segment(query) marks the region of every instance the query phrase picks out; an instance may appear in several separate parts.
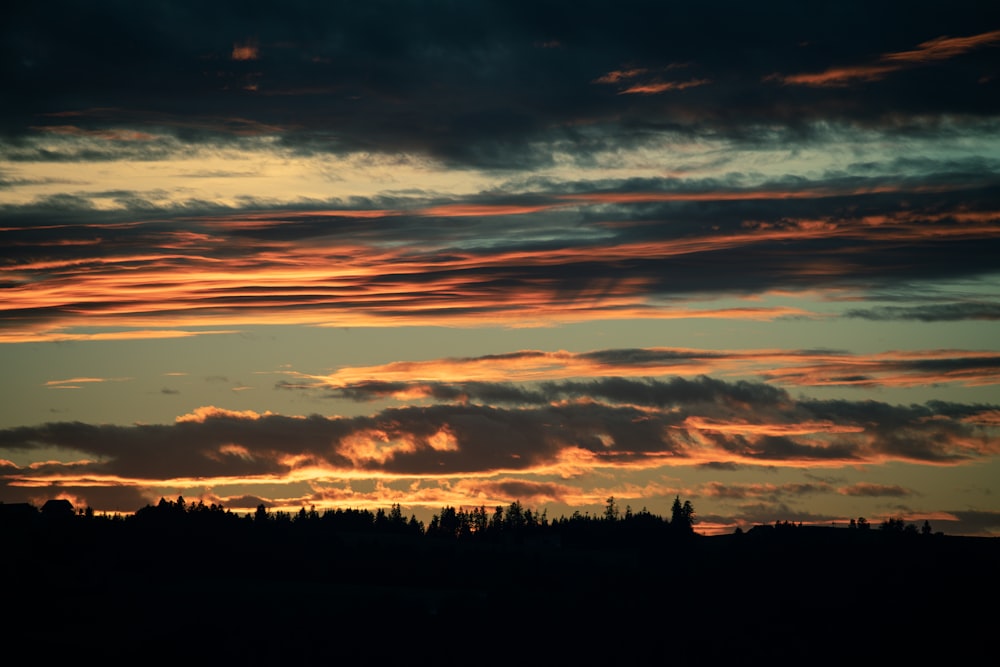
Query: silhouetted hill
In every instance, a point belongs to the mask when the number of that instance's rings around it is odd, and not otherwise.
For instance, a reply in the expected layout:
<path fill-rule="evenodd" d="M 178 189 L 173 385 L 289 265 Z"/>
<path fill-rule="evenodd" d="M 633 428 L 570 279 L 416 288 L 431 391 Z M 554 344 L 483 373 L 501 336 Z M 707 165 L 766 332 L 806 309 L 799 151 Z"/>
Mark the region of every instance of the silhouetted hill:
<path fill-rule="evenodd" d="M 388 522 L 379 530 L 353 516 L 330 517 L 325 530 L 322 516 L 243 518 L 218 510 L 178 513 L 166 520 L 166 513 L 136 520 L 78 517 L 53 521 L 25 517 L 2 524 L 8 651 L 34 647 L 50 658 L 91 655 L 106 661 L 247 664 L 359 664 L 508 665 L 512 664 L 703 665 L 742 661 L 773 664 L 842 664 L 846 661 L 924 661 L 935 655 L 962 664 L 991 635 L 1000 548 L 999 540 L 839 529 L 769 528 L 716 537 L 671 533 L 664 522 L 648 520 L 644 530 L 627 530 L 623 521 L 577 518 L 575 524 L 557 521 L 479 539 L 408 530 L 409 521 Z"/>

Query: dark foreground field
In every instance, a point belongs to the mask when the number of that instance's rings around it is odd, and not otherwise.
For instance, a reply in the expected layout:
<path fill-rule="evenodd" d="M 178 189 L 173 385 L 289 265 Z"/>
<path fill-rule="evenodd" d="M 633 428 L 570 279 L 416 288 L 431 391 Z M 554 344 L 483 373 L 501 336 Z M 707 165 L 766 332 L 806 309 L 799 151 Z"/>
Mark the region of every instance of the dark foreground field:
<path fill-rule="evenodd" d="M 70 659 L 120 664 L 319 665 L 606 665 L 825 664 L 974 664 L 991 661 L 997 624 L 999 540 L 936 535 L 859 538 L 845 529 L 795 531 L 626 543 L 611 541 L 568 544 L 552 540 L 484 543 L 387 535 L 267 536 L 202 531 L 141 533 L 71 530 L 6 531 L 3 538 L 4 664 L 49 664 Z"/>

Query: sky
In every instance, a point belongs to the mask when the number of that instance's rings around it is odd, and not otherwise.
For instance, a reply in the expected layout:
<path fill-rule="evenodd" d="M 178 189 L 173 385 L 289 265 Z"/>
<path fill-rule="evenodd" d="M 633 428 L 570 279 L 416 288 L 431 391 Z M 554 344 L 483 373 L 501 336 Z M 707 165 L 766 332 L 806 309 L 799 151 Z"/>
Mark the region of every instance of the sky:
<path fill-rule="evenodd" d="M 220 504 L 233 511 L 400 507 L 424 521 L 440 508 L 521 504 L 556 517 L 602 513 L 606 503 L 667 516 L 675 496 L 693 502 L 697 531 L 708 535 L 778 521 L 825 525 L 900 518 L 947 534 L 1000 536 L 1000 9 L 985 2 L 834 3 L 494 2 L 10 2 L 0 16 L 0 501 L 36 503 L 59 497 L 101 513 L 130 513 L 161 498 Z"/>

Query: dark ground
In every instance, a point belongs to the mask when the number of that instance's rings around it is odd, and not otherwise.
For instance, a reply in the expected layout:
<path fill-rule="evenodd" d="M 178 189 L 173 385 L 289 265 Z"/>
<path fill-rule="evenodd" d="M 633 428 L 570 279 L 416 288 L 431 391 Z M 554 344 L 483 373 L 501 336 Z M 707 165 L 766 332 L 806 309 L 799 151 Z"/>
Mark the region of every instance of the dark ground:
<path fill-rule="evenodd" d="M 44 664 L 82 658 L 116 664 L 328 665 L 650 665 L 916 663 L 975 664 L 991 651 L 996 630 L 1000 540 L 936 535 L 858 540 L 841 529 L 811 534 L 705 537 L 650 544 L 488 544 L 403 537 L 343 536 L 315 539 L 265 540 L 227 535 L 104 535 L 82 532 L 6 533 L 3 539 L 4 651 Z"/>

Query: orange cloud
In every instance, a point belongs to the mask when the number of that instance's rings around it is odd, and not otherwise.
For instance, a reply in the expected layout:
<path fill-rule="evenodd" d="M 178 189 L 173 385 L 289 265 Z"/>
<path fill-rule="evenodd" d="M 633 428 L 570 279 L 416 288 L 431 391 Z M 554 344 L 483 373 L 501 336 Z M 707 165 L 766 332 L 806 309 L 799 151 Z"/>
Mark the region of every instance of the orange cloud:
<path fill-rule="evenodd" d="M 656 298 L 662 287 L 656 274 L 611 271 L 576 282 L 572 299 L 566 300 L 565 284 L 548 277 L 550 267 L 565 267 L 567 275 L 590 263 L 608 266 L 616 262 L 652 261 L 748 248 L 759 245 L 827 239 L 864 243 L 1000 238 L 1000 218 L 992 211 L 901 212 L 888 215 L 746 222 L 739 228 L 675 238 L 560 247 L 528 246 L 521 249 L 466 250 L 441 242 L 441 248 L 317 239 L 276 238 L 266 243 L 237 233 L 243 229 L 289 226 L 290 233 L 300 216 L 378 218 L 397 214 L 389 208 L 370 211 L 330 210 L 284 214 L 257 212 L 238 218 L 216 217 L 200 221 L 201 229 L 146 230 L 139 222 L 122 227 L 139 236 L 149 249 L 131 254 L 97 254 L 80 245 L 72 255 L 29 254 L 0 268 L 5 297 L 0 313 L 43 313 L 42 319 L 9 317 L 0 335 L 0 341 L 149 338 L 194 335 L 193 328 L 208 326 L 224 332 L 239 326 L 274 322 L 328 326 L 379 326 L 403 323 L 538 326 L 608 317 L 770 319 L 789 316 L 816 317 L 803 309 L 766 307 L 688 308 L 676 300 L 667 307 Z M 556 207 L 655 202 L 818 198 L 904 190 L 884 184 L 866 188 L 777 189 L 705 192 L 609 192 L 560 196 L 553 203 L 529 205 L 446 205 L 417 209 L 410 214 L 442 216 L 526 215 Z M 857 273 L 857 254 L 852 250 L 792 263 L 782 271 L 824 283 Z M 77 332 L 72 329 L 81 326 L 138 330 L 130 332 Z"/>
<path fill-rule="evenodd" d="M 52 388 L 80 388 L 76 385 L 91 383 L 118 382 L 131 380 L 131 378 L 109 378 L 87 377 L 78 377 L 64 380 L 53 380 L 45 382 L 45 386 Z"/>
<path fill-rule="evenodd" d="M 566 204 L 516 205 L 484 205 L 462 204 L 449 204 L 417 210 L 417 214 L 425 216 L 455 217 L 519 215 L 539 212 L 552 209 Z"/>
<path fill-rule="evenodd" d="M 882 54 L 876 63 L 852 66 L 831 68 L 822 72 L 791 75 L 770 75 L 764 79 L 778 81 L 786 84 L 822 87 L 829 86 L 843 86 L 855 81 L 871 81 L 878 80 L 890 73 L 909 67 L 952 58 L 974 49 L 992 44 L 1000 41 L 1000 30 L 963 37 L 940 37 L 921 43 L 917 49 L 906 51 Z"/>
<path fill-rule="evenodd" d="M 251 410 L 237 411 L 229 410 L 212 406 L 203 406 L 196 409 L 191 413 L 181 415 L 176 418 L 176 423 L 204 423 L 206 420 L 214 418 L 225 418 L 247 420 L 258 420 L 266 416 L 273 414 L 269 411 L 262 414 Z"/>
<path fill-rule="evenodd" d="M 243 43 L 234 43 L 231 55 L 232 60 L 237 61 L 257 60 L 259 57 L 259 49 L 256 40 L 249 40 Z"/>
<path fill-rule="evenodd" d="M 620 81 L 631 79 L 646 73 L 648 70 L 641 68 L 632 68 L 634 69 L 612 71 L 594 80 L 593 83 L 606 84 L 612 84 L 622 82 Z"/>
<path fill-rule="evenodd" d="M 1000 30 L 997 30 L 965 37 L 940 37 L 922 43 L 914 50 L 886 54 L 882 56 L 883 60 L 898 62 L 912 62 L 921 63 L 952 58 L 968 51 L 1000 41 Z"/>
<path fill-rule="evenodd" d="M 0 343 L 41 342 L 92 341 L 105 340 L 136 340 L 181 338 L 205 335 L 215 335 L 240 333 L 237 329 L 225 330 L 200 331 L 165 330 L 158 329 L 136 329 L 125 331 L 88 333 L 62 332 L 52 330 L 43 332 L 35 331 L 16 331 L 0 332 Z M 129 324 L 123 322 L 124 327 Z"/>
<path fill-rule="evenodd" d="M 624 90 L 619 92 L 619 94 L 657 94 L 673 90 L 682 90 L 709 84 L 711 81 L 707 79 L 694 79 L 686 81 L 652 82 L 643 84 L 638 84 L 631 86 Z"/>
<path fill-rule="evenodd" d="M 33 129 L 52 134 L 93 138 L 111 141 L 149 141 L 157 138 L 156 136 L 148 133 L 133 130 L 117 129 L 104 129 L 100 130 L 86 129 L 71 125 L 52 125 L 48 126 L 32 126 Z"/>
<path fill-rule="evenodd" d="M 1000 359 L 1000 353 L 970 351 L 942 350 L 918 351 L 883 352 L 865 356 L 817 355 L 814 360 L 802 359 L 797 364 L 769 369 L 759 369 L 758 374 L 780 383 L 807 386 L 886 386 L 907 387 L 949 382 L 973 386 L 991 385 L 1000 382 L 995 372 L 995 365 Z"/>
<path fill-rule="evenodd" d="M 759 349 L 755 350 L 701 350 L 685 348 L 644 348 L 639 351 L 607 351 L 592 353 L 526 350 L 506 355 L 393 363 L 366 367 L 345 367 L 329 375 L 310 375 L 289 371 L 290 375 L 330 388 L 341 388 L 372 381 L 418 383 L 412 391 L 428 396 L 428 388 L 418 386 L 423 382 L 527 382 L 584 377 L 648 377 L 669 375 L 688 377 L 709 374 L 728 376 L 762 376 L 778 383 L 802 386 L 914 386 L 930 383 L 951 382 L 974 385 L 997 384 L 1000 380 L 994 370 L 1000 360 L 1000 353 L 955 350 L 903 351 L 867 355 Z M 992 413 L 983 413 L 982 420 L 989 420 Z"/>
<path fill-rule="evenodd" d="M 744 420 L 728 421 L 699 417 L 690 417 L 685 420 L 685 425 L 696 429 L 748 435 L 782 436 L 797 435 L 804 435 L 818 433 L 860 433 L 865 431 L 864 427 L 852 424 L 848 425 L 837 424 L 827 420 L 796 423 L 752 423 Z"/>
<path fill-rule="evenodd" d="M 609 494 L 617 498 L 667 496 L 673 489 L 658 482 L 607 489 L 586 488 L 585 478 L 603 479 L 609 471 L 649 471 L 711 463 L 824 468 L 905 460 L 928 465 L 958 465 L 997 455 L 996 424 L 973 424 L 966 419 L 976 408 L 956 405 L 941 413 L 926 406 L 893 406 L 875 403 L 795 399 L 765 386 L 702 380 L 674 385 L 675 401 L 642 411 L 595 400 L 587 404 L 543 405 L 513 409 L 448 405 L 386 409 L 373 415 L 354 417 L 293 417 L 204 406 L 168 425 L 115 426 L 62 423 L 3 430 L 0 435 L 8 447 L 22 448 L 55 447 L 82 455 L 76 462 L 41 461 L 22 468 L 11 464 L 0 469 L 0 476 L 8 486 L 56 489 L 86 495 L 86 488 L 209 489 L 240 485 L 283 485 L 311 489 L 311 503 L 321 507 L 370 498 L 344 487 L 357 479 L 380 491 L 369 500 L 382 506 L 390 502 L 467 505 L 512 498 L 556 499 L 573 504 L 601 504 Z M 739 486 L 706 485 L 704 496 L 727 498 L 832 492 L 829 483 Z M 892 496 L 907 493 L 899 487 L 858 484 L 841 488 L 837 493 L 860 496 Z M 306 496 L 290 491 L 291 498 L 276 498 L 273 507 L 300 501 Z"/>
<path fill-rule="evenodd" d="M 657 94 L 674 90 L 680 90 L 710 84 L 710 79 L 692 79 L 685 81 L 663 81 L 654 75 L 652 79 L 642 82 L 633 82 L 639 79 L 651 74 L 651 70 L 644 68 L 633 68 L 612 71 L 592 81 L 592 83 L 608 85 L 615 84 L 624 84 L 628 86 L 617 94 Z M 687 66 L 687 63 L 676 63 L 660 69 L 660 71 L 671 70 Z"/>
<path fill-rule="evenodd" d="M 880 65 L 860 65 L 862 66 L 831 68 L 820 73 L 808 73 L 793 75 L 770 77 L 766 80 L 772 80 L 776 78 L 785 84 L 821 87 L 830 86 L 841 86 L 856 80 L 871 81 L 883 78 L 886 74 L 898 70 L 900 66 Z"/>

